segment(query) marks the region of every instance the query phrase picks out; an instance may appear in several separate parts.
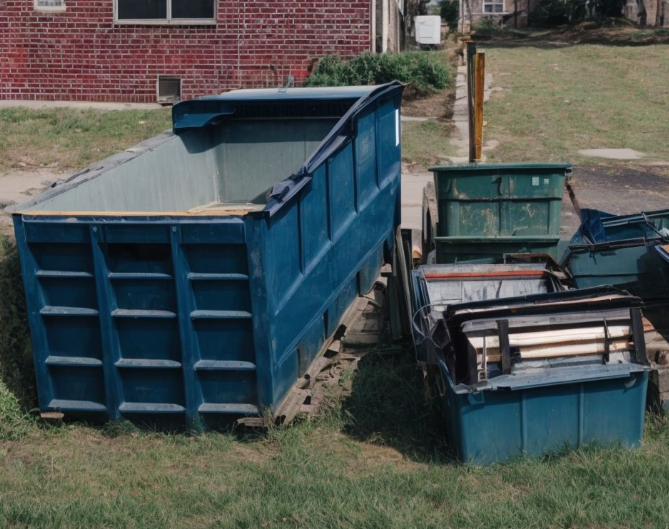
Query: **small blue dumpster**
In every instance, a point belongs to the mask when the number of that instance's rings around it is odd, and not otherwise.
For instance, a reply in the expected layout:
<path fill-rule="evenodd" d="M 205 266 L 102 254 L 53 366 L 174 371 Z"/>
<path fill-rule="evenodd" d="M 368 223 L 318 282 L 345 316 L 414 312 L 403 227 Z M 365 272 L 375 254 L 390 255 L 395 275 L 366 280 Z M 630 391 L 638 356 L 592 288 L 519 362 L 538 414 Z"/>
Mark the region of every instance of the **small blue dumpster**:
<path fill-rule="evenodd" d="M 459 460 L 480 464 L 488 464 L 523 455 L 537 455 L 590 444 L 618 444 L 628 447 L 638 446 L 642 437 L 648 375 L 640 300 L 612 287 L 562 291 L 550 270 L 536 264 L 457 264 L 421 267 L 413 272 L 417 317 L 414 323 L 414 335 L 419 361 L 424 363 L 442 397 L 449 443 Z"/>
<path fill-rule="evenodd" d="M 265 408 L 276 409 L 332 336 L 357 295 L 371 289 L 385 257 L 390 254 L 400 215 L 400 106 L 402 86 L 396 83 L 372 87 L 234 91 L 220 96 L 180 103 L 173 108 L 173 130 L 92 166 L 16 209 L 13 217 L 25 284 L 41 411 L 88 417 L 178 423 L 194 428 L 207 427 L 223 419 L 262 415 Z"/>

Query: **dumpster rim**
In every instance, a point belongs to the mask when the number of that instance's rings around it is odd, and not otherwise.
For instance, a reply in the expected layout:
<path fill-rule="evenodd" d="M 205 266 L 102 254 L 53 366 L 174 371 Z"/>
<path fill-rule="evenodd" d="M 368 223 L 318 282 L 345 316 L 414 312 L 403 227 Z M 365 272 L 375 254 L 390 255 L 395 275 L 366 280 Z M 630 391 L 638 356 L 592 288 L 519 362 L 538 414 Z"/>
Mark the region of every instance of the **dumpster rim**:
<path fill-rule="evenodd" d="M 446 173 L 455 172 L 469 172 L 498 171 L 504 171 L 509 170 L 522 171 L 535 169 L 563 169 L 566 173 L 570 173 L 573 169 L 573 165 L 567 162 L 561 163 L 535 163 L 530 162 L 526 163 L 520 163 L 516 164 L 512 163 L 504 164 L 481 164 L 463 165 L 441 166 L 434 166 L 427 168 L 431 172 L 442 172 Z"/>

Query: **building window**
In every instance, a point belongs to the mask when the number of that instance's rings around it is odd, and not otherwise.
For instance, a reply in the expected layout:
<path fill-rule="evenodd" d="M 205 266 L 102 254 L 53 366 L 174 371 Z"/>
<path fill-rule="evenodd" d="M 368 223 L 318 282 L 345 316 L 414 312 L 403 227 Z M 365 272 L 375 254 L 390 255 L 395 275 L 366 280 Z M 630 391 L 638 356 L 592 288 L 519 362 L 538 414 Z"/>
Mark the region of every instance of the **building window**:
<path fill-rule="evenodd" d="M 484 0 L 483 5 L 484 9 L 484 13 L 504 13 L 504 0 Z"/>
<path fill-rule="evenodd" d="M 215 9 L 214 0 L 115 0 L 115 8 L 116 22 L 120 23 L 149 24 L 210 24 L 215 23 Z"/>
<path fill-rule="evenodd" d="M 50 12 L 61 12 L 66 11 L 65 0 L 34 0 L 34 6 L 35 10 L 39 11 Z"/>

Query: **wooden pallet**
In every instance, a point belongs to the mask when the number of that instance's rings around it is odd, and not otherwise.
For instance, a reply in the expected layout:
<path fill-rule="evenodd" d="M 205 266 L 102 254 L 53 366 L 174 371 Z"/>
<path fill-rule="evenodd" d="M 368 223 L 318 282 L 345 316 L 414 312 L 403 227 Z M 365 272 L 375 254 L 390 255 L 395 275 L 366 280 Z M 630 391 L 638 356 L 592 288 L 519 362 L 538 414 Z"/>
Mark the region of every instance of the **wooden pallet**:
<path fill-rule="evenodd" d="M 335 397 L 345 397 L 351 394 L 351 377 L 347 377 L 346 382 L 342 382 L 342 374 L 357 369 L 357 364 L 378 342 L 382 336 L 385 323 L 383 308 L 379 302 L 366 297 L 359 297 L 344 317 L 342 325 L 329 341 L 325 343 L 317 357 L 305 373 L 296 383 L 276 410 L 265 417 L 251 417 L 238 419 L 238 423 L 246 426 L 265 427 L 270 424 L 288 424 L 300 417 L 314 417 Z"/>

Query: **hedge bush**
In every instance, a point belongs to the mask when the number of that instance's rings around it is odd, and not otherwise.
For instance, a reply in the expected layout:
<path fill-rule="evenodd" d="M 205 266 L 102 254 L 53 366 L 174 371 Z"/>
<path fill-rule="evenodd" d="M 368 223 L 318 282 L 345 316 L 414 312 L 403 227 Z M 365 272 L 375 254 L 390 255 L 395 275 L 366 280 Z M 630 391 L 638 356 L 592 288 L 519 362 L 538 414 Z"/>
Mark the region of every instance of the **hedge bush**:
<path fill-rule="evenodd" d="M 457 30 L 458 23 L 459 17 L 459 2 L 456 0 L 441 0 L 439 4 L 439 8 L 440 16 L 444 22 L 446 22 L 451 33 Z"/>
<path fill-rule="evenodd" d="M 397 54 L 380 54 L 364 53 L 349 60 L 343 59 L 337 56 L 325 56 L 319 62 L 309 78 L 305 81 L 305 86 L 348 86 L 378 84 L 386 83 L 395 80 L 402 82 L 418 95 L 425 95 L 450 86 L 452 82 L 452 75 L 442 52 L 404 52 Z"/>
<path fill-rule="evenodd" d="M 36 404 L 36 389 L 24 292 L 17 249 L 7 239 L 0 236 L 0 380 L 24 408 L 30 408 Z"/>

